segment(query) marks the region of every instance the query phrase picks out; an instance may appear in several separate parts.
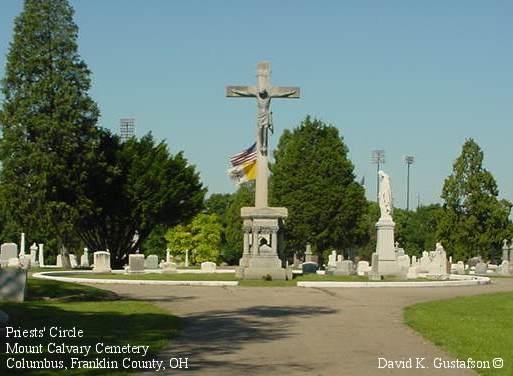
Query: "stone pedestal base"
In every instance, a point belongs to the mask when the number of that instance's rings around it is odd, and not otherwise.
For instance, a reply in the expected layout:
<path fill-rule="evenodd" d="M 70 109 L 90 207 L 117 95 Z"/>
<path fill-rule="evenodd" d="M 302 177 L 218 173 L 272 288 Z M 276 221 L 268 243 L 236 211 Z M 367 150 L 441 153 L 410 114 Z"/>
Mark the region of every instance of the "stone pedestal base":
<path fill-rule="evenodd" d="M 243 279 L 259 279 L 286 280 L 289 273 L 291 279 L 292 275 L 286 269 L 282 268 L 282 262 L 278 256 L 278 233 L 281 220 L 287 217 L 287 208 L 273 208 L 267 207 L 263 208 L 245 207 L 241 209 L 241 216 L 243 219 L 244 241 L 243 257 L 240 259 L 239 266 L 236 271 L 236 277 Z"/>
<path fill-rule="evenodd" d="M 394 236 L 394 232 L 395 224 L 392 219 L 382 218 L 376 223 L 377 233 L 377 242 L 376 246 L 377 264 L 376 273 L 381 276 L 396 275 L 400 275 L 400 269 L 395 251 Z"/>

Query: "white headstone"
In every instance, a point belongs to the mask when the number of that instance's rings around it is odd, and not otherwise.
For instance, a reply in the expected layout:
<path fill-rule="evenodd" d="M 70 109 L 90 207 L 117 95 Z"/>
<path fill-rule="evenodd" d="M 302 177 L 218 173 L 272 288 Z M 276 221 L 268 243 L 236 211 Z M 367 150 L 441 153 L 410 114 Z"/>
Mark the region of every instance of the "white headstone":
<path fill-rule="evenodd" d="M 368 274 L 371 269 L 368 261 L 360 261 L 357 263 L 357 267 L 356 270 L 358 275 L 361 276 Z"/>
<path fill-rule="evenodd" d="M 167 263 L 171 262 L 171 255 L 169 247 L 167 250 L 166 248 L 166 261 Z"/>
<path fill-rule="evenodd" d="M 161 263 L 161 267 L 164 273 L 172 273 L 177 271 L 177 264 L 173 262 L 163 262 L 165 263 Z"/>
<path fill-rule="evenodd" d="M 60 254 L 59 253 L 56 257 L 56 266 L 60 268 L 64 267 L 63 266 L 62 259 L 62 255 Z"/>
<path fill-rule="evenodd" d="M 410 267 L 410 257 L 407 255 L 400 255 L 397 257 L 397 261 L 400 269 L 401 274 L 405 275 L 406 274 L 407 274 Z"/>
<path fill-rule="evenodd" d="M 0 260 L 7 261 L 7 263 L 10 259 L 14 258 L 18 258 L 18 247 L 16 243 L 2 243 L 0 247 Z"/>
<path fill-rule="evenodd" d="M 201 271 L 210 273 L 214 273 L 216 270 L 216 264 L 213 262 L 205 262 L 201 263 Z"/>
<path fill-rule="evenodd" d="M 130 254 L 129 257 L 129 266 L 127 270 L 130 273 L 139 273 L 144 272 L 145 266 L 145 258 L 143 254 Z"/>
<path fill-rule="evenodd" d="M 189 251 L 188 248 L 185 252 L 185 267 L 189 267 Z"/>
<path fill-rule="evenodd" d="M 484 275 L 486 274 L 488 269 L 488 265 L 485 263 L 481 261 L 476 265 L 475 270 L 475 274 L 480 275 Z"/>
<path fill-rule="evenodd" d="M 34 266 L 35 266 L 37 259 L 37 254 L 38 248 L 35 242 L 31 245 L 30 249 L 31 265 Z"/>
<path fill-rule="evenodd" d="M 312 262 L 312 254 L 310 242 L 306 244 L 305 257 L 305 262 Z"/>
<path fill-rule="evenodd" d="M 158 256 L 156 255 L 149 255 L 145 260 L 145 261 L 144 265 L 145 269 L 159 269 L 159 263 Z"/>
<path fill-rule="evenodd" d="M 355 274 L 355 267 L 353 261 L 349 260 L 343 260 L 345 261 L 337 262 L 336 265 L 336 270 L 332 272 L 335 275 L 350 275 Z"/>
<path fill-rule="evenodd" d="M 105 251 L 99 251 L 93 253 L 94 261 L 93 272 L 111 272 L 110 261 L 110 253 Z"/>
<path fill-rule="evenodd" d="M 89 261 L 88 248 L 84 248 L 83 253 L 81 257 L 81 259 L 80 266 L 86 268 L 90 266 Z"/>
<path fill-rule="evenodd" d="M 334 249 L 328 257 L 328 263 L 327 265 L 329 269 L 329 267 L 336 268 L 337 260 L 337 255 L 335 250 Z"/>
<path fill-rule="evenodd" d="M 78 264 L 77 259 L 75 254 L 69 254 L 69 258 L 71 267 L 73 270 L 73 268 L 77 268 Z"/>
<path fill-rule="evenodd" d="M 408 273 L 407 271 L 406 278 L 409 279 L 416 279 L 418 276 L 418 267 L 414 266 L 412 266 L 408 268 Z"/>
<path fill-rule="evenodd" d="M 38 246 L 39 250 L 39 257 L 38 255 L 39 266 L 42 267 L 45 265 L 44 262 L 44 252 L 43 250 L 44 244 L 40 243 Z"/>

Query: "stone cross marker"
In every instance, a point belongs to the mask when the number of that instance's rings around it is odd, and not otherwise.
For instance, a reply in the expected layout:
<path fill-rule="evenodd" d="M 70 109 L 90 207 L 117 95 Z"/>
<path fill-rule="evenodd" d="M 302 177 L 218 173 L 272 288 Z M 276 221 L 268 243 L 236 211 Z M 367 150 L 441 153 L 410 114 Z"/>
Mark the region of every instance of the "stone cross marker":
<path fill-rule="evenodd" d="M 256 181 L 255 208 L 263 208 L 268 206 L 268 189 L 267 185 L 268 173 L 268 132 L 273 131 L 272 116 L 272 112 L 270 112 L 270 103 L 272 98 L 299 98 L 301 90 L 297 87 L 274 87 L 270 85 L 270 63 L 264 61 L 257 64 L 257 86 L 226 86 L 226 97 L 249 97 L 256 98 L 257 102 L 257 146 L 257 168 Z"/>

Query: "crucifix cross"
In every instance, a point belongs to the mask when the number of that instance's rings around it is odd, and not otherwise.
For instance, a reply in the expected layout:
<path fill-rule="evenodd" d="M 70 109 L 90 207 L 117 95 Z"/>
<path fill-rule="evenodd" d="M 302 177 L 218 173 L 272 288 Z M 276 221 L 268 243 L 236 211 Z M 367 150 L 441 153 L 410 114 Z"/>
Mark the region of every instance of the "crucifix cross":
<path fill-rule="evenodd" d="M 272 87 L 269 82 L 270 74 L 270 66 L 269 62 L 259 62 L 257 65 L 257 86 L 226 86 L 226 97 L 253 97 L 257 99 L 257 147 L 262 155 L 267 155 L 268 147 L 268 131 L 272 131 L 272 121 L 270 109 L 270 103 L 272 98 L 299 98 L 301 90 L 297 87 Z"/>
<path fill-rule="evenodd" d="M 268 152 L 268 132 L 273 131 L 272 114 L 270 111 L 270 103 L 272 98 L 300 98 L 300 91 L 299 87 L 274 87 L 270 85 L 270 63 L 264 61 L 257 64 L 257 86 L 226 86 L 226 96 L 239 98 L 242 97 L 254 97 L 257 101 L 257 167 L 256 190 L 255 207 L 267 207 L 267 188 L 268 164 L 267 160 Z"/>

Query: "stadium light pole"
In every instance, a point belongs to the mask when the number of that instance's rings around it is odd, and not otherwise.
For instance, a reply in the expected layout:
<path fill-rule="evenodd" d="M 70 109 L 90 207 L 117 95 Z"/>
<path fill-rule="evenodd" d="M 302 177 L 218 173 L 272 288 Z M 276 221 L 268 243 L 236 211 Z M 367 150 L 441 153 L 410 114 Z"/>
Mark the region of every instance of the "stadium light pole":
<path fill-rule="evenodd" d="M 380 166 L 385 163 L 385 150 L 381 149 L 379 150 L 374 150 L 372 153 L 371 157 L 371 161 L 372 163 L 377 165 L 377 194 L 376 192 L 377 197 L 377 201 L 379 204 L 379 176 Z"/>
<path fill-rule="evenodd" d="M 407 165 L 407 187 L 406 210 L 409 211 L 409 205 L 410 177 L 410 167 L 414 162 L 414 156 L 406 156 L 405 155 L 404 160 Z"/>

